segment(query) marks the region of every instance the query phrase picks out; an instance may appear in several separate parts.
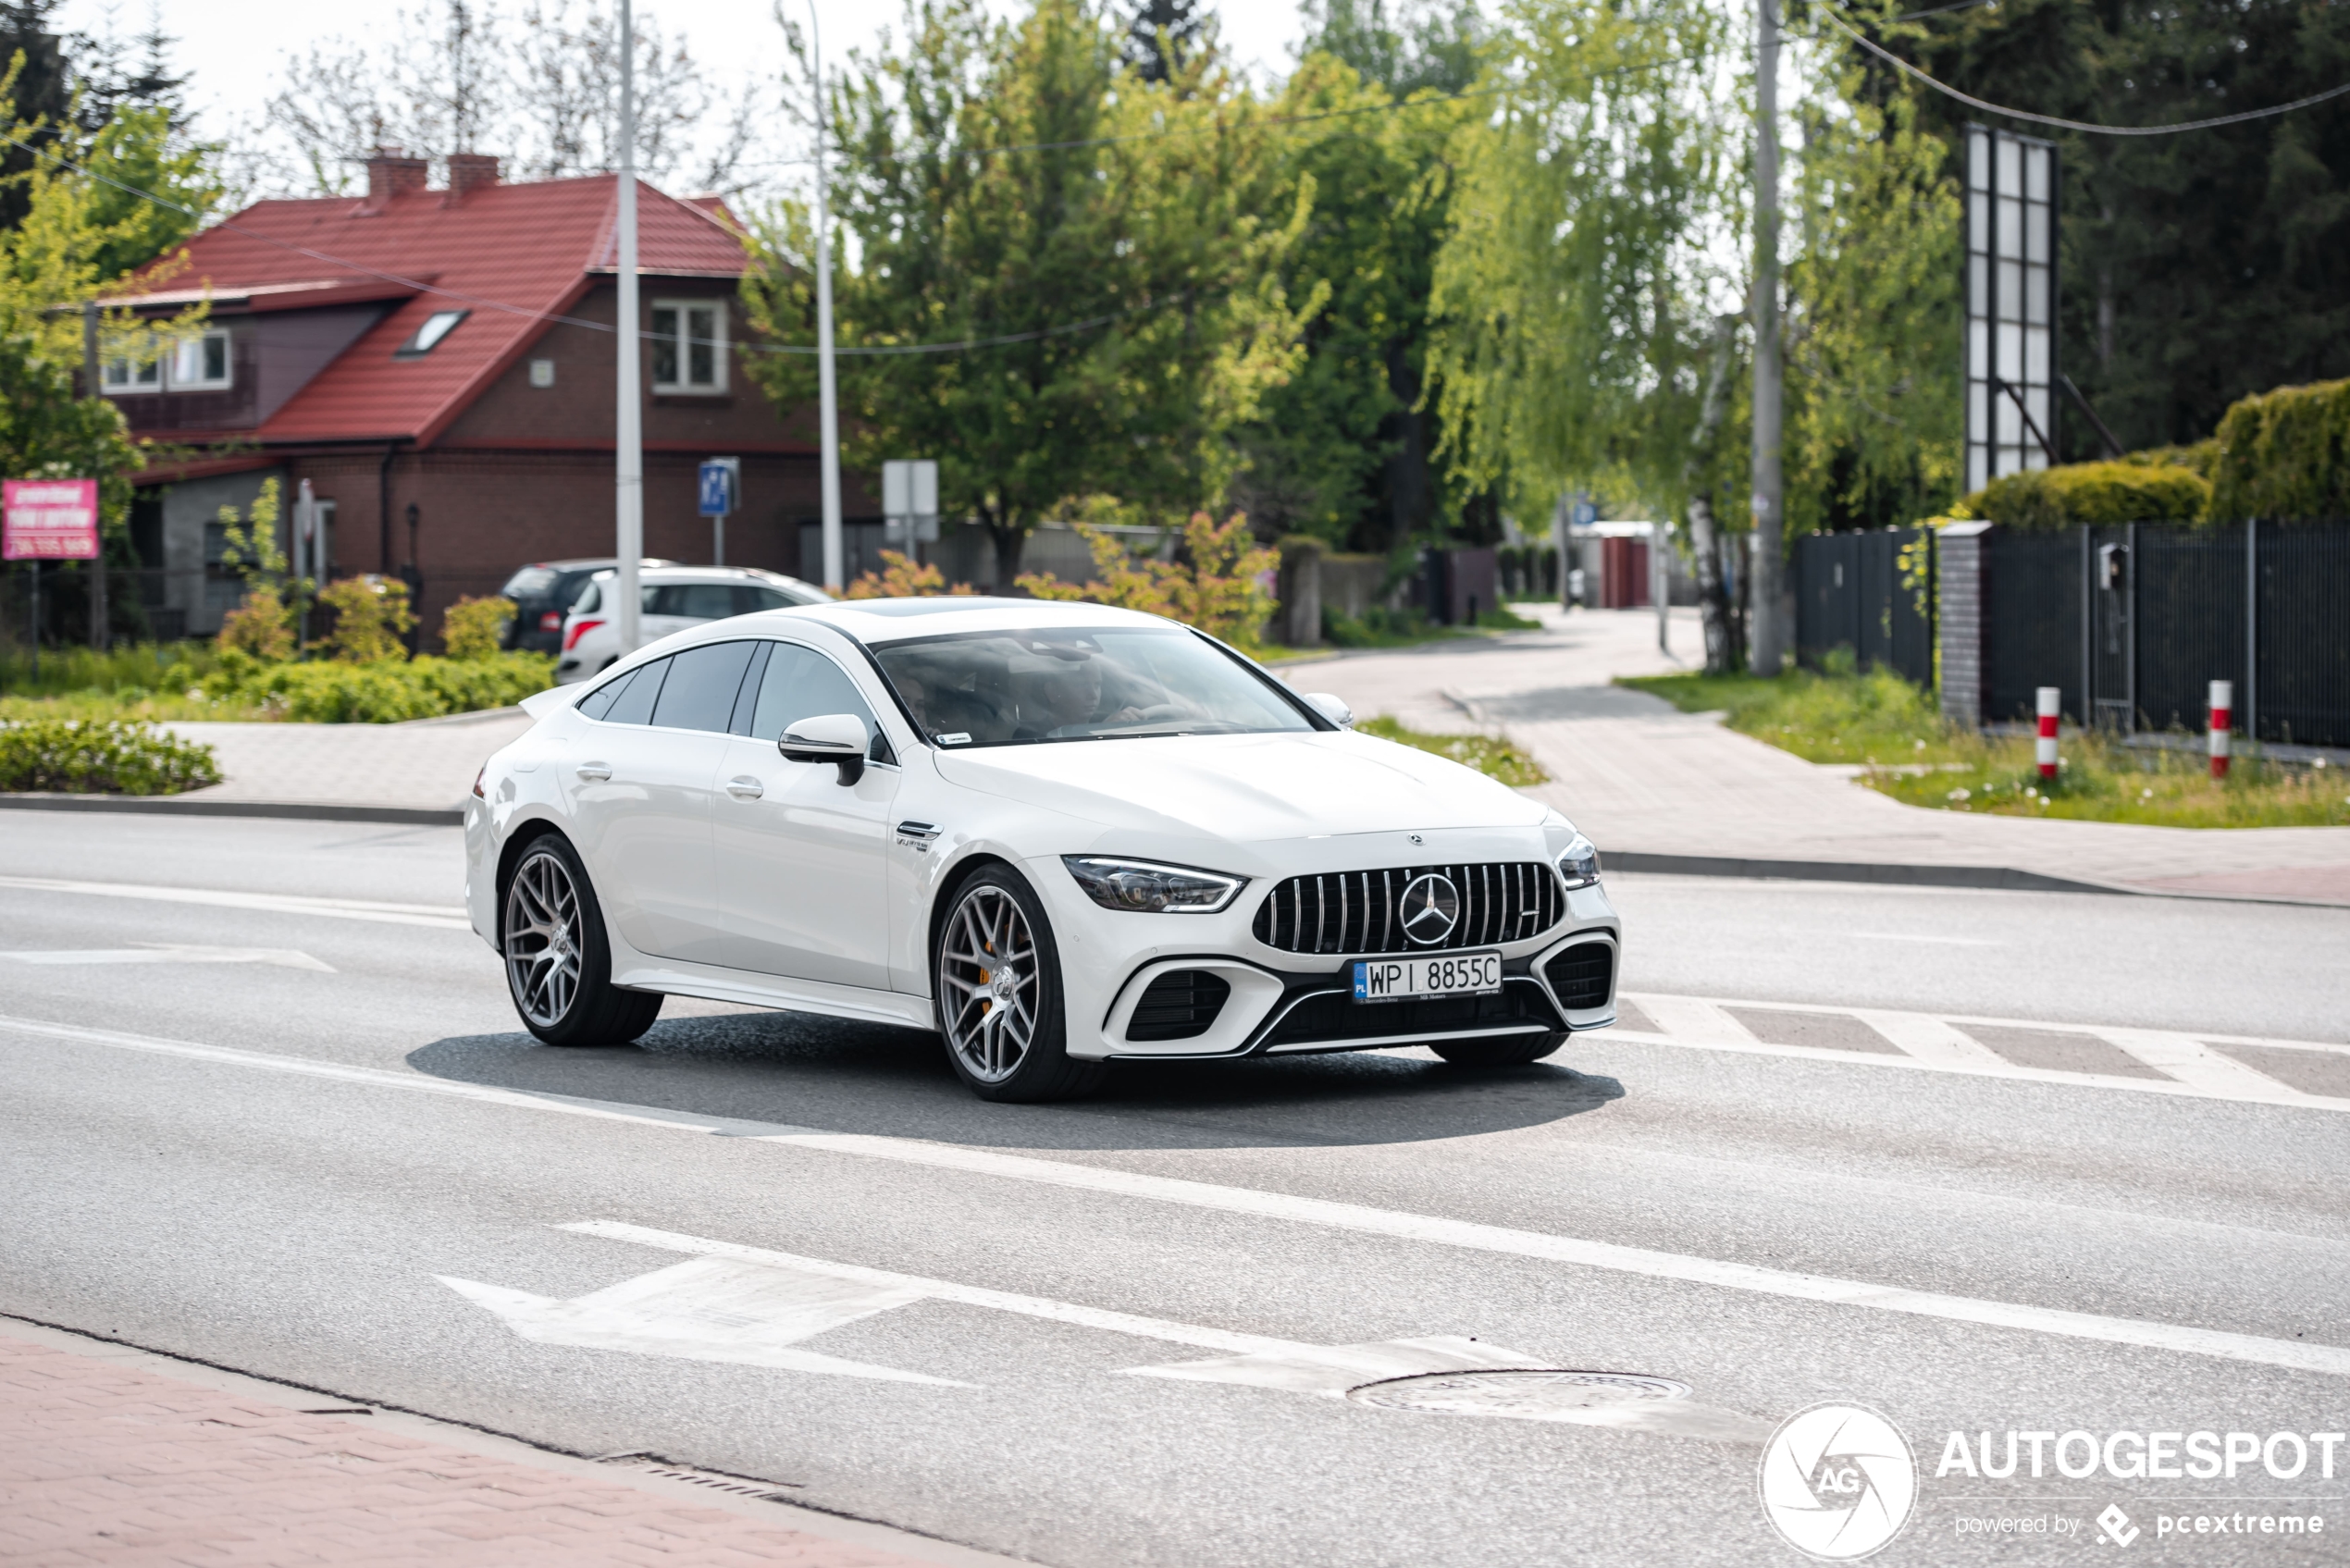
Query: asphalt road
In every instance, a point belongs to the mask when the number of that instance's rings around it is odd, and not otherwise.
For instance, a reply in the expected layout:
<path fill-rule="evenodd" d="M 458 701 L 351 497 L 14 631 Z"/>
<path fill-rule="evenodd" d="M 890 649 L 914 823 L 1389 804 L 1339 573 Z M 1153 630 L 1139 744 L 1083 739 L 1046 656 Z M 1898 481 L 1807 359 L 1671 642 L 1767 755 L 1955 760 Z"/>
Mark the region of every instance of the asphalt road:
<path fill-rule="evenodd" d="M 1917 1454 L 1915 1512 L 1882 1562 L 2094 1559 L 2194 1562 L 2350 1560 L 2350 1442 L 2323 1476 L 2312 1436 L 2350 1427 L 2350 1112 L 1589 1035 L 1539 1067 L 1477 1074 L 1404 1054 L 1121 1069 L 1105 1094 L 1072 1106 L 989 1107 L 964 1093 L 929 1036 L 676 1002 L 640 1050 L 552 1052 L 516 1029 L 492 957 L 458 920 L 454 831 L 5 812 L 0 834 L 0 1311 L 591 1454 L 632 1451 L 791 1484 L 798 1500 L 1047 1563 L 1226 1565 L 1802 1562 L 1773 1531 L 1756 1490 L 1760 1437 L 1823 1401 L 1882 1412 Z M 2350 912 L 2271 906 L 1620 877 L 1628 991 L 2344 1042 Z M 1942 1474 L 1949 1434 L 2163 1432 L 2299 1434 L 2307 1467 L 2282 1478 L 2253 1460 L 2209 1480 Z M 1449 1363 L 1641 1375 L 1688 1389 L 1609 1425 L 1398 1409 L 1342 1396 L 1374 1364 L 1431 1368 Z M 2160 1518 L 2251 1515 L 2255 1534 L 2158 1533 Z M 2259 1516 L 2323 1517 L 2323 1535 L 2257 1535 Z"/>

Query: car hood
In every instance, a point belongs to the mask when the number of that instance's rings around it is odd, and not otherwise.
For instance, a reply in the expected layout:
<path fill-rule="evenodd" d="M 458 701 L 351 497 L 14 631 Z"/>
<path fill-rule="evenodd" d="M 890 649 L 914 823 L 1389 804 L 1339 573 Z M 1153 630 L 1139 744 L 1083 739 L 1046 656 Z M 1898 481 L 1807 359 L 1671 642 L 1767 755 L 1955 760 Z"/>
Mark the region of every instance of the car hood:
<path fill-rule="evenodd" d="M 938 754 L 938 773 L 950 783 L 1108 825 L 1155 832 L 1194 833 L 1235 842 L 1401 830 L 1522 827 L 1541 822 L 1546 807 L 1472 770 L 1430 753 L 1349 732 L 1307 734 L 1164 737 L 1036 744 Z"/>

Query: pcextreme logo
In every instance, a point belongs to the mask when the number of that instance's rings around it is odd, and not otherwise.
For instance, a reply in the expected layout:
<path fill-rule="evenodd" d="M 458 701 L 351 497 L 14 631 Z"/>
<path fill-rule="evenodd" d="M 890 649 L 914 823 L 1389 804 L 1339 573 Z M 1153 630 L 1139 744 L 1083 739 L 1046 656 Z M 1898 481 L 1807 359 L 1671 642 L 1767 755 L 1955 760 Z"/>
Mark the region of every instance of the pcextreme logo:
<path fill-rule="evenodd" d="M 1764 1448 L 1758 1478 L 1762 1512 L 1780 1536 L 1798 1550 L 1821 1561 L 1843 1562 L 1867 1557 L 1893 1540 L 1908 1523 L 1916 1499 L 1918 1478 L 1915 1459 L 1907 1441 L 1884 1415 L 1862 1407 L 1829 1402 L 1799 1413 L 1779 1426 Z"/>

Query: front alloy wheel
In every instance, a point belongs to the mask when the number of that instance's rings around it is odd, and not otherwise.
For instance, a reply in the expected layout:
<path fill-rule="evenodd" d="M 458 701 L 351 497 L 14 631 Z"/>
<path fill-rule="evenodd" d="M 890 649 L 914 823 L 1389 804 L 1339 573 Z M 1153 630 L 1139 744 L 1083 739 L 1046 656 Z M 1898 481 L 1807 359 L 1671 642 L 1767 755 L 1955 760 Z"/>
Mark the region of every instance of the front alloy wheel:
<path fill-rule="evenodd" d="M 1101 1064 L 1074 1060 L 1066 1055 L 1058 956 L 1044 913 L 1026 885 L 1002 867 L 980 870 L 956 895 L 938 938 L 935 965 L 937 1010 L 950 1061 L 974 1093 L 992 1101 L 1034 1101 L 1066 1097 L 1093 1088 L 1107 1073 Z"/>
<path fill-rule="evenodd" d="M 610 984 L 611 957 L 594 889 L 570 844 L 550 833 L 533 842 L 515 867 L 503 900 L 501 941 L 512 998 L 526 1028 L 544 1043 L 556 1045 L 602 1046 L 629 1043 L 644 1033 L 657 1019 L 663 1000 L 660 994 L 624 990 Z"/>

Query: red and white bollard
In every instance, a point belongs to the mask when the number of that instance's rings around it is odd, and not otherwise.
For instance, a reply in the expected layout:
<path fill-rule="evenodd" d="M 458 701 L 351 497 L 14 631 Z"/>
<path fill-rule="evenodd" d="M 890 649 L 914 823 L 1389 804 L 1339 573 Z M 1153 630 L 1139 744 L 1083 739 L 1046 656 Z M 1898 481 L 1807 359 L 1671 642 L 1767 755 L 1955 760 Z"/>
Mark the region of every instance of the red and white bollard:
<path fill-rule="evenodd" d="M 2059 722 L 2060 710 L 2060 687 L 2037 687 L 2038 737 L 2035 747 L 2039 775 L 2045 780 L 2055 780 L 2059 770 Z"/>
<path fill-rule="evenodd" d="M 2227 777 L 2230 764 L 2232 696 L 2231 680 L 2214 680 L 2209 683 L 2208 698 L 2209 714 L 2208 736 L 2210 776 L 2216 779 Z"/>

